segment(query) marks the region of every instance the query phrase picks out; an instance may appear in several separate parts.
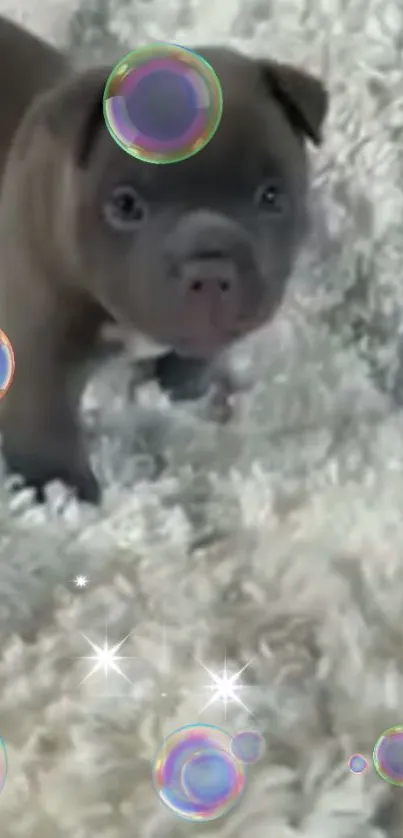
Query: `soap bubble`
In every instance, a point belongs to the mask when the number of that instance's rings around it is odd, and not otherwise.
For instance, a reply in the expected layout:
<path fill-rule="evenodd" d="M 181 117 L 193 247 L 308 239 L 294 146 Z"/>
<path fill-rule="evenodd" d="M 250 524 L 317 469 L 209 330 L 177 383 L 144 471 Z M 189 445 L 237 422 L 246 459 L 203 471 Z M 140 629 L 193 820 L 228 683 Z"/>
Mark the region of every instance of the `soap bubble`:
<path fill-rule="evenodd" d="M 5 333 L 0 328 L 0 400 L 5 396 L 11 385 L 14 377 L 15 367 L 15 362 L 13 349 L 10 341 Z"/>
<path fill-rule="evenodd" d="M 390 784 L 403 787 L 403 726 L 396 726 L 388 729 L 380 736 L 375 745 L 373 753 L 373 760 L 375 768 L 380 777 Z"/>
<path fill-rule="evenodd" d="M 220 124 L 223 106 L 221 85 L 213 69 L 205 59 L 188 49 L 173 44 L 157 43 L 148 46 L 144 46 L 128 54 L 115 66 L 106 83 L 103 101 L 104 116 L 107 128 L 117 144 L 129 154 L 142 161 L 157 164 L 175 163 L 188 158 L 201 151 L 211 139 Z"/>
<path fill-rule="evenodd" d="M 176 814 L 190 821 L 207 821 L 214 820 L 228 813 L 239 801 L 245 789 L 246 783 L 246 770 L 244 765 L 230 754 L 231 737 L 222 729 L 211 725 L 196 724 L 183 727 L 175 731 L 165 740 L 156 757 L 153 775 L 155 788 L 162 802 Z"/>
<path fill-rule="evenodd" d="M 6 782 L 8 768 L 8 764 L 6 746 L 4 741 L 0 735 L 0 792 L 3 790 Z"/>
<path fill-rule="evenodd" d="M 242 731 L 233 736 L 230 747 L 232 755 L 237 759 L 247 764 L 253 764 L 259 761 L 263 755 L 264 745 L 263 737 L 256 731 Z"/>
<path fill-rule="evenodd" d="M 366 770 L 368 766 L 368 762 L 362 755 L 357 753 L 352 755 L 349 760 L 348 765 L 350 772 L 356 774 L 362 774 Z"/>

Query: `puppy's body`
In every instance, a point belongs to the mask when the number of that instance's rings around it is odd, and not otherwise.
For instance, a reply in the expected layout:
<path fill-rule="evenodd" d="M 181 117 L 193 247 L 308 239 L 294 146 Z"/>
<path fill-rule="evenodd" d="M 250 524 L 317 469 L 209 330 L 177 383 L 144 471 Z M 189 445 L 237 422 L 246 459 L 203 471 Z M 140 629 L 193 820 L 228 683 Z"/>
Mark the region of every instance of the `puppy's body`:
<path fill-rule="evenodd" d="M 3 171 L 6 157 L 9 151 L 12 139 L 21 120 L 35 96 L 55 85 L 69 70 L 68 62 L 62 54 L 49 45 L 7 20 L 0 18 L 0 100 L 2 104 L 0 134 L 0 176 Z"/>
<path fill-rule="evenodd" d="M 212 64 L 222 84 L 225 111 L 217 134 L 199 155 L 175 165 L 156 166 L 134 160 L 115 144 L 103 123 L 102 95 L 110 68 L 98 68 L 74 75 L 62 55 L 11 24 L 0 19 L 0 79 L 8 78 L 7 105 L 0 127 L 0 171 L 4 166 L 0 203 L 0 325 L 13 343 L 16 359 L 15 381 L 0 405 L 0 421 L 4 453 L 10 468 L 38 488 L 56 477 L 75 487 L 80 497 L 96 501 L 99 490 L 88 463 L 77 422 L 78 403 L 83 384 L 83 372 L 105 322 L 113 320 L 173 349 L 171 358 L 159 367 L 161 380 L 175 380 L 172 367 L 185 377 L 211 362 L 224 348 L 270 319 L 280 303 L 304 231 L 308 177 L 304 138 L 318 142 L 327 99 L 320 82 L 291 68 L 263 61 L 254 61 L 227 50 L 204 48 L 197 50 Z"/>

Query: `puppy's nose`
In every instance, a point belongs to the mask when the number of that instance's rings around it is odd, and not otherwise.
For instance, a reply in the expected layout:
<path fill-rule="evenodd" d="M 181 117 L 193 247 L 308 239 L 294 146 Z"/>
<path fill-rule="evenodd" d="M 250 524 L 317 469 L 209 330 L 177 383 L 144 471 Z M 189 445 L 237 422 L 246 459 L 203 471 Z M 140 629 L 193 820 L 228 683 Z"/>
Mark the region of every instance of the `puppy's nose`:
<path fill-rule="evenodd" d="M 214 304 L 229 305 L 239 298 L 239 278 L 235 264 L 231 259 L 216 255 L 208 254 L 188 259 L 182 264 L 180 272 L 180 279 L 184 293 L 196 299 L 207 300 Z"/>

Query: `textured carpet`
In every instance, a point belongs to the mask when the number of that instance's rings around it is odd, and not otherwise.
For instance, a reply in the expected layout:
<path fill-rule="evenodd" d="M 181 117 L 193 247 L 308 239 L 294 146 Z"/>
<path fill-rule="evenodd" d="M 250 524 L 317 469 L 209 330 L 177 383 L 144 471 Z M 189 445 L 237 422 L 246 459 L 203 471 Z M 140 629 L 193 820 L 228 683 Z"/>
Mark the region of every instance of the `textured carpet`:
<path fill-rule="evenodd" d="M 26 491 L 12 497 L 3 486 L 0 498 L 0 732 L 8 746 L 9 774 L 0 802 L 1 838 L 205 838 L 401 838 L 403 831 L 403 792 L 382 781 L 372 767 L 362 777 L 349 774 L 346 761 L 356 750 L 370 758 L 376 738 L 389 726 L 403 723 L 403 425 L 400 411 L 403 229 L 403 8 L 396 0 L 238 0 L 207 5 L 199 0 L 84 1 L 80 7 L 49 0 L 15 7 L 2 1 L 1 8 L 72 51 L 79 63 L 110 57 L 149 39 L 229 41 L 249 50 L 298 62 L 324 75 L 333 97 L 324 149 L 314 158 L 313 236 L 277 323 L 242 351 L 242 361 L 252 357 L 258 383 L 243 399 L 233 425 L 225 429 L 204 422 L 196 409 L 170 406 L 152 387 L 143 388 L 137 408 L 126 402 L 127 369 L 120 361 L 110 365 L 90 388 L 85 403 L 95 466 L 106 490 L 101 512 L 80 508 L 55 487 L 45 508 L 34 507 Z M 163 737 L 179 725 L 200 721 L 221 724 L 231 732 L 252 725 L 263 733 L 265 757 L 251 770 L 247 795 L 227 818 L 202 826 L 179 820 L 160 803 L 152 787 L 151 764 Z M 242 697 L 253 717 L 237 705 L 213 706 L 200 715 L 209 679 L 198 661 L 217 671 L 225 660 L 234 671 L 246 664 Z M 106 631 L 112 644 L 131 634 L 120 650 L 125 677 L 96 675 L 83 682 L 92 662 L 79 659 L 92 653 L 83 635 L 102 645 Z M 72 582 L 78 573 L 88 576 L 88 587 L 79 591 Z"/>

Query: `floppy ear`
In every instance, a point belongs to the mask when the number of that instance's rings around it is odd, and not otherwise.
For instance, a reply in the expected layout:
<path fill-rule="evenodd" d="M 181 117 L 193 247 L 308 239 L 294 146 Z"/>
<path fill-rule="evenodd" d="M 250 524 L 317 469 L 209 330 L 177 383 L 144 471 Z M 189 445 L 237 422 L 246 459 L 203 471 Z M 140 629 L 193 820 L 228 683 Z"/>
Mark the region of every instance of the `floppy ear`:
<path fill-rule="evenodd" d="M 262 69 L 264 80 L 273 95 L 281 105 L 292 125 L 301 133 L 313 141 L 314 145 L 320 145 L 322 141 L 322 128 L 328 107 L 328 93 L 320 80 L 306 72 L 289 65 L 266 60 L 258 62 Z"/>
<path fill-rule="evenodd" d="M 103 92 L 110 70 L 104 66 L 78 73 L 51 91 L 53 95 L 48 97 L 44 106 L 44 120 L 49 133 L 61 143 L 69 147 L 78 168 L 84 168 L 88 165 L 93 147 L 99 132 L 104 125 L 103 108 Z"/>

